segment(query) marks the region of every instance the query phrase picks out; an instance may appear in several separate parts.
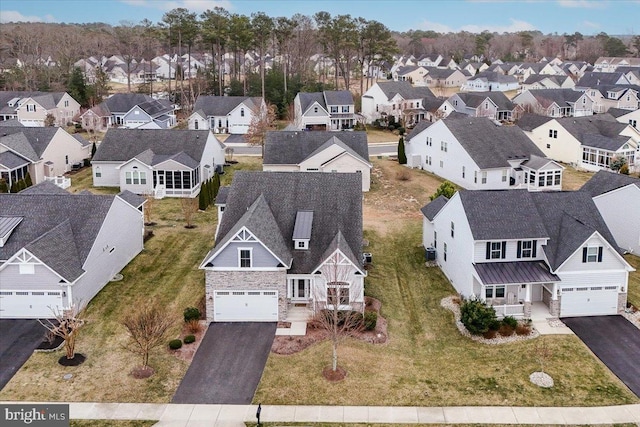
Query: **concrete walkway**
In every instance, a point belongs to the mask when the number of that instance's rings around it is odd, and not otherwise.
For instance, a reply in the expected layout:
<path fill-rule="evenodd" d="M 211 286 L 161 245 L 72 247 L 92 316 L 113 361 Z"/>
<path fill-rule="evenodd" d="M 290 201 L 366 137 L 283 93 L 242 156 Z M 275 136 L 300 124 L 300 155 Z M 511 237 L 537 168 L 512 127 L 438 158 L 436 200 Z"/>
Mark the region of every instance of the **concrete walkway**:
<path fill-rule="evenodd" d="M 558 425 L 636 423 L 640 423 L 640 404 L 602 407 L 412 407 L 340 406 L 284 406 L 262 405 L 261 422 L 300 422 L 371 423 L 392 424 L 396 423 L 417 424 L 554 424 Z M 70 403 L 70 419 L 81 419 L 158 420 L 157 427 L 197 427 L 202 426 L 235 427 L 244 426 L 244 422 L 255 422 L 257 405 L 218 405 L 119 403 Z"/>

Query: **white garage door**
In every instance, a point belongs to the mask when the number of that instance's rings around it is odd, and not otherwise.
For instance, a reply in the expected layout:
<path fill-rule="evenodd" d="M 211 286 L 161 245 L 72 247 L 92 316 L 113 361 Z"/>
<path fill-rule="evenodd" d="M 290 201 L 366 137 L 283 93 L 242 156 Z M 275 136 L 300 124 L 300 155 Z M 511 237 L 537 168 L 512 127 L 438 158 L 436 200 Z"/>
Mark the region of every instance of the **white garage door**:
<path fill-rule="evenodd" d="M 214 311 L 215 309 L 214 320 L 230 322 L 239 321 L 278 321 L 278 291 L 270 291 L 245 290 L 247 291 L 215 291 Z"/>
<path fill-rule="evenodd" d="M 562 289 L 561 304 L 561 317 L 580 316 L 609 315 L 613 315 L 617 314 L 618 286 L 593 286 L 591 287 L 578 287 Z"/>
<path fill-rule="evenodd" d="M 0 318 L 29 318 L 33 319 L 42 318 L 54 318 L 51 308 L 62 308 L 62 291 L 0 291 Z"/>

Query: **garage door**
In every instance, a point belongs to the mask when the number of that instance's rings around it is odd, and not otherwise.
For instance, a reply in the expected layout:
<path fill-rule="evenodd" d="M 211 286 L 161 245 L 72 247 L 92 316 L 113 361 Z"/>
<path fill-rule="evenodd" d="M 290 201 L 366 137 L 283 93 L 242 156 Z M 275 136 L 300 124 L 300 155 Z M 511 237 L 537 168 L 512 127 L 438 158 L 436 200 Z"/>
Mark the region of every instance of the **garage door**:
<path fill-rule="evenodd" d="M 594 287 L 582 287 L 566 288 L 562 289 L 561 304 L 561 317 L 582 316 L 609 315 L 613 315 L 617 314 L 618 286 L 596 286 Z"/>
<path fill-rule="evenodd" d="M 62 291 L 0 291 L 0 318 L 29 318 L 33 319 L 42 318 L 53 318 L 54 316 L 50 307 L 55 308 L 62 308 Z"/>
<path fill-rule="evenodd" d="M 246 290 L 244 291 L 215 291 L 214 311 L 215 309 L 214 320 L 223 322 L 246 321 L 265 321 L 274 322 L 278 320 L 278 291 L 271 291 Z"/>

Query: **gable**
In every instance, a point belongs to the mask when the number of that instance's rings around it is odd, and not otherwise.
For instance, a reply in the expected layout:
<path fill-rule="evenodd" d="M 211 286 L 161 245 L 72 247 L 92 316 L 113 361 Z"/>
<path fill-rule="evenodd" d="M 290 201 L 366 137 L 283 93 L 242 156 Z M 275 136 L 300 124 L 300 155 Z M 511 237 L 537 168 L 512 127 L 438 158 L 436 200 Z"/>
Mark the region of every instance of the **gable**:
<path fill-rule="evenodd" d="M 328 118 L 329 114 L 328 111 L 321 105 L 317 102 L 313 102 L 307 109 L 307 110 L 303 112 L 303 116 L 309 116 L 313 117 L 322 116 L 327 116 Z M 317 107 L 317 113 L 315 110 Z"/>
<path fill-rule="evenodd" d="M 233 269 L 239 268 L 239 251 L 242 249 L 250 249 L 252 253 L 252 268 L 274 268 L 284 266 L 281 262 L 266 245 L 262 242 L 249 230 L 244 226 L 220 248 L 201 264 L 207 268 L 222 269 L 228 268 Z"/>
<path fill-rule="evenodd" d="M 316 168 L 321 167 L 327 163 L 330 162 L 338 157 L 347 156 L 355 163 L 364 164 L 370 166 L 368 163 L 348 152 L 342 147 L 336 144 L 332 144 L 323 150 L 303 160 L 300 164 L 301 171 L 307 168 Z"/>
<path fill-rule="evenodd" d="M 614 247 L 596 231 L 569 256 L 555 271 L 564 273 L 574 271 L 588 272 L 589 271 L 614 270 L 626 270 L 630 268 L 629 264 L 625 261 Z M 602 247 L 601 261 L 597 262 L 583 262 L 584 255 L 583 247 Z"/>

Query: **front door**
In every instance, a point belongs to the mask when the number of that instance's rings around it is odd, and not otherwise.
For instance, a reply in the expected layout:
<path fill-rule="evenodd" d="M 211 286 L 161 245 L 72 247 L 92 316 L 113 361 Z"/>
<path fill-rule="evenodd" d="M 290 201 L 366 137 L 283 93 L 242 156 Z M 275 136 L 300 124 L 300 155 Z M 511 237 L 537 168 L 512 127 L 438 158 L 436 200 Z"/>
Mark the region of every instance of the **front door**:
<path fill-rule="evenodd" d="M 165 185 L 165 178 L 164 171 L 158 171 L 157 180 L 158 178 L 158 185 Z"/>
<path fill-rule="evenodd" d="M 291 279 L 290 282 L 291 291 L 290 295 L 292 300 L 307 300 L 309 292 L 309 281 L 306 279 Z"/>

